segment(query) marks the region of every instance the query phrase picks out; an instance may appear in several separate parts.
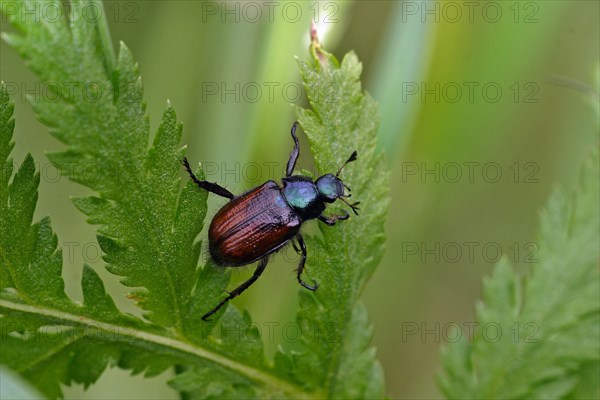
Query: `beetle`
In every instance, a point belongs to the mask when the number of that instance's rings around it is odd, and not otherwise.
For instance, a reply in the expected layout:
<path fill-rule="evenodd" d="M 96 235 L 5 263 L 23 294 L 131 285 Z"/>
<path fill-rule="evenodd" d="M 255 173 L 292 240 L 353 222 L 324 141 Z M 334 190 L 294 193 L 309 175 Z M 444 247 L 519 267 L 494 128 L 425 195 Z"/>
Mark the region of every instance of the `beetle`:
<path fill-rule="evenodd" d="M 299 155 L 299 142 L 295 132 L 298 124 L 294 122 L 291 129 L 294 146 L 287 163 L 286 175 L 282 180 L 282 186 L 271 180 L 249 191 L 237 196 L 218 184 L 198 179 L 194 174 L 186 157 L 182 162 L 190 177 L 198 187 L 230 200 L 213 217 L 208 231 L 209 253 L 216 264 L 225 267 L 235 267 L 247 265 L 258 261 L 258 266 L 251 277 L 228 294 L 219 304 L 202 316 L 205 321 L 228 302 L 250 287 L 260 276 L 267 266 L 269 255 L 277 251 L 290 242 L 301 257 L 299 264 L 296 270 L 298 283 L 312 292 L 318 288 L 318 282 L 311 285 L 301 280 L 307 255 L 307 250 L 300 231 L 301 225 L 308 220 L 317 219 L 332 227 L 337 221 L 349 219 L 349 213 L 344 210 L 344 214 L 326 217 L 324 213 L 327 203 L 332 203 L 339 199 L 349 206 L 357 216 L 359 202 L 351 203 L 346 200 L 351 195 L 345 193 L 344 187 L 350 192 L 350 188 L 343 183 L 339 176 L 345 166 L 358 158 L 355 150 L 335 174 L 325 174 L 314 181 L 308 176 L 292 175 Z"/>

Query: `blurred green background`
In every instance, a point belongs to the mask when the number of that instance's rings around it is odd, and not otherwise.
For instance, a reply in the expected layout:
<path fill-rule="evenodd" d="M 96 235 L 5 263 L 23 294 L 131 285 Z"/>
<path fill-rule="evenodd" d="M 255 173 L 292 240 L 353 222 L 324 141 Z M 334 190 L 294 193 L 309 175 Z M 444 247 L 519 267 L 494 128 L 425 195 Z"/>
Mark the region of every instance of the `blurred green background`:
<path fill-rule="evenodd" d="M 387 254 L 363 296 L 375 328 L 374 342 L 385 371 L 388 394 L 394 398 L 440 398 L 434 379 L 439 369 L 438 347 L 448 340 L 448 327 L 457 326 L 467 335 L 484 276 L 490 272 L 500 251 L 524 271 L 535 266 L 537 215 L 555 185 L 569 186 L 576 180 L 581 161 L 598 142 L 598 97 L 600 80 L 599 3 L 590 1 L 513 2 L 313 1 L 284 2 L 108 1 L 104 6 L 115 46 L 123 40 L 139 62 L 152 129 L 156 128 L 167 99 L 171 100 L 184 127 L 184 139 L 191 162 L 204 162 L 209 180 L 220 182 L 237 194 L 267 179 L 281 177 L 291 146 L 288 132 L 294 117 L 292 104 L 306 105 L 294 56 L 307 58 L 309 20 L 317 20 L 322 44 L 339 58 L 353 49 L 364 64 L 363 85 L 379 102 L 381 115 L 380 144 L 390 163 L 392 201 L 387 224 Z M 68 198 L 85 194 L 87 190 L 65 180 L 47 161 L 43 153 L 63 148 L 35 118 L 24 96 L 43 94 L 44 89 L 9 46 L 0 44 L 0 78 L 6 82 L 16 104 L 15 161 L 20 162 L 29 150 L 40 164 L 42 179 L 36 218 L 50 214 L 65 254 L 67 292 L 78 299 L 82 262 L 87 262 L 99 270 L 122 309 L 137 313 L 115 278 L 103 270 L 94 233 Z M 296 259 L 290 251 L 276 258 L 266 274 L 235 304 L 249 309 L 261 328 L 270 356 L 284 339 L 285 325 L 293 321 L 298 287 L 293 276 Z M 176 393 L 164 384 L 169 374 L 146 380 L 113 368 L 85 393 L 81 385 L 65 389 L 68 398 L 176 398 Z M 311 160 L 304 136 L 300 167 L 311 168 Z M 234 280 L 242 280 L 252 272 L 248 268 L 235 272 Z M 214 199 L 209 203 L 213 213 L 223 203 Z M 1 30 L 12 30 L 3 20 Z"/>

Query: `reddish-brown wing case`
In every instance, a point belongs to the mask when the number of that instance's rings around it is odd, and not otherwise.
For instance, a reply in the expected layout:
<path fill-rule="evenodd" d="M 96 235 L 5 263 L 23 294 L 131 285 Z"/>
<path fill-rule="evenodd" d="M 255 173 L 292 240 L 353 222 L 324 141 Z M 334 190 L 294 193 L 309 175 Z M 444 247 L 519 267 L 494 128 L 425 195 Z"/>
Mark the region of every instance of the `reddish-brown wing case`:
<path fill-rule="evenodd" d="M 219 210 L 212 220 L 209 230 L 209 251 L 214 261 L 218 264 L 224 266 L 239 266 L 251 263 L 277 250 L 298 233 L 302 221 L 285 200 L 277 183 L 273 181 L 268 181 L 262 185 L 233 199 Z"/>

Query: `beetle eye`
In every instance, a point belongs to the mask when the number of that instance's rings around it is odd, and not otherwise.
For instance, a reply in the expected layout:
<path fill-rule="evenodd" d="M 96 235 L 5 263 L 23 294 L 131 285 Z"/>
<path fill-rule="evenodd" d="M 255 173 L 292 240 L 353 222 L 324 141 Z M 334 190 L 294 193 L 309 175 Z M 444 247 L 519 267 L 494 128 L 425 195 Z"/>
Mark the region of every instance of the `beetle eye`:
<path fill-rule="evenodd" d="M 338 198 L 344 195 L 344 188 L 342 183 L 340 179 L 331 174 L 327 174 L 317 179 L 316 183 L 319 193 L 324 200 L 328 202 L 333 202 Z"/>

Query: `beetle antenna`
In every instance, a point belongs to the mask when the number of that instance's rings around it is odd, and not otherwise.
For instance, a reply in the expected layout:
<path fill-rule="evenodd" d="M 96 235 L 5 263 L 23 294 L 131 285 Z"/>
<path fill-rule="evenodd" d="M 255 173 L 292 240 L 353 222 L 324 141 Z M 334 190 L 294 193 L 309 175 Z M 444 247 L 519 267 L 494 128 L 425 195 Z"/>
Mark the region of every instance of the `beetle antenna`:
<path fill-rule="evenodd" d="M 344 198 L 340 198 L 344 203 L 350 207 L 355 214 L 355 215 L 359 215 L 358 214 L 357 210 L 359 210 L 359 207 L 357 207 L 360 203 L 361 202 L 350 203 L 345 199 Z"/>
<path fill-rule="evenodd" d="M 338 177 L 342 171 L 345 166 L 350 162 L 355 161 L 357 158 L 357 153 L 358 152 L 354 151 L 346 162 L 342 165 L 338 171 L 335 176 Z"/>

